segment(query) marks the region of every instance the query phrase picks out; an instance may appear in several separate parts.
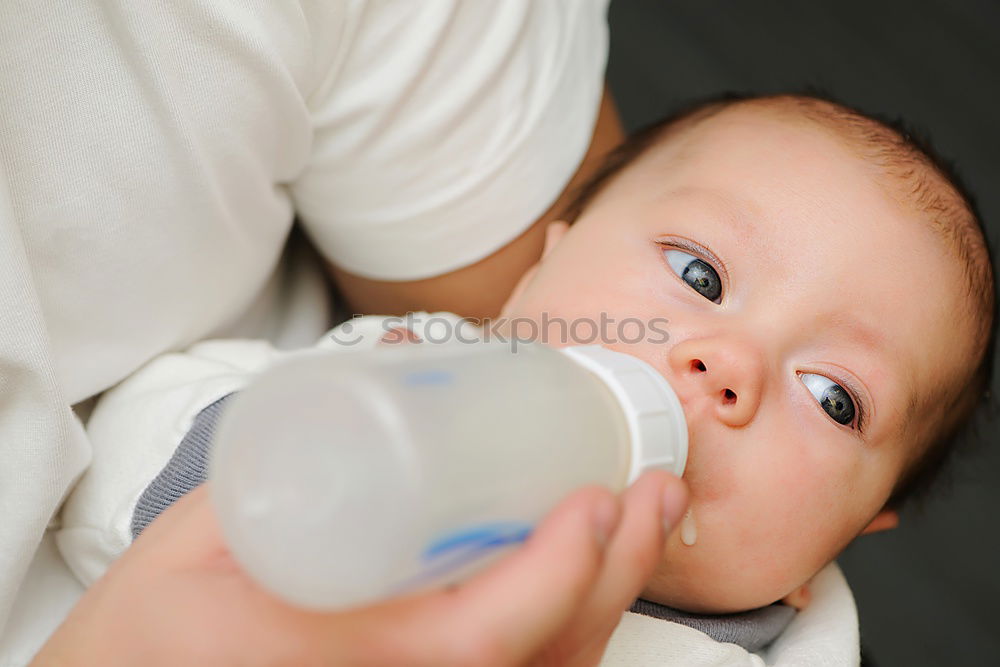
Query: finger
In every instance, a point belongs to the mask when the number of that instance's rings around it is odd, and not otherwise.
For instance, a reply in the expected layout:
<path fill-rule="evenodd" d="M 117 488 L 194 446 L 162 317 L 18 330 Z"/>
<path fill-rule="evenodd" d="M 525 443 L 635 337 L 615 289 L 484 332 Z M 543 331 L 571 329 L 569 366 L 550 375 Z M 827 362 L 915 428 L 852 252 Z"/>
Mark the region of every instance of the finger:
<path fill-rule="evenodd" d="M 396 638 L 401 643 L 410 643 L 399 632 L 422 638 L 421 647 L 427 656 L 451 655 L 453 660 L 438 663 L 477 664 L 522 664 L 562 631 L 586 597 L 600 570 L 604 549 L 621 515 L 618 501 L 609 490 L 598 487 L 589 487 L 571 495 L 546 517 L 526 543 L 490 568 L 454 590 L 412 601 L 402 618 L 397 617 Z"/>
<path fill-rule="evenodd" d="M 686 486 L 679 478 L 662 471 L 652 471 L 639 478 L 623 495 L 623 515 L 618 529 L 607 550 L 601 571 L 587 599 L 582 605 L 564 641 L 569 647 L 597 643 L 602 647 L 619 622 L 622 614 L 640 594 L 662 560 L 667 535 L 679 521 L 687 505 L 688 497 Z"/>

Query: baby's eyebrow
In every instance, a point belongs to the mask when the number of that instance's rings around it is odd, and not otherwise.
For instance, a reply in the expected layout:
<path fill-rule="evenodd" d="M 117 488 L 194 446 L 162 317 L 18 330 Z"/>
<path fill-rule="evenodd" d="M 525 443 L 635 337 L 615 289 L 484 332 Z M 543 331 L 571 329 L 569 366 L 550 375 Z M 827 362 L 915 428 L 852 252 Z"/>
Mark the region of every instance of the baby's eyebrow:
<path fill-rule="evenodd" d="M 838 319 L 837 323 L 851 339 L 877 353 L 881 353 L 885 351 L 886 347 L 886 337 L 881 331 L 853 317 L 841 315 Z"/>
<path fill-rule="evenodd" d="M 729 224 L 732 231 L 742 242 L 751 243 L 760 238 L 760 229 L 753 219 L 761 217 L 762 213 L 760 206 L 752 200 L 720 188 L 687 185 L 669 190 L 666 194 L 672 198 L 686 199 L 709 206 L 719 213 L 722 220 Z"/>

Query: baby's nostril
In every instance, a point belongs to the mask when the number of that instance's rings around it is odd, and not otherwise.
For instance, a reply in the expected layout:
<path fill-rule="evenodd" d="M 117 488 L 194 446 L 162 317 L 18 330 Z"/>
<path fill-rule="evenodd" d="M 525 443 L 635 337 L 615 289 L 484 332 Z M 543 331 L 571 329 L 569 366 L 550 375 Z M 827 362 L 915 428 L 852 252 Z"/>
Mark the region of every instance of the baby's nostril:
<path fill-rule="evenodd" d="M 730 404 L 736 402 L 738 396 L 734 392 L 727 388 L 723 392 L 724 403 Z"/>
<path fill-rule="evenodd" d="M 701 372 L 705 372 L 707 370 L 705 366 L 702 361 L 698 359 L 691 360 L 691 369 Z"/>

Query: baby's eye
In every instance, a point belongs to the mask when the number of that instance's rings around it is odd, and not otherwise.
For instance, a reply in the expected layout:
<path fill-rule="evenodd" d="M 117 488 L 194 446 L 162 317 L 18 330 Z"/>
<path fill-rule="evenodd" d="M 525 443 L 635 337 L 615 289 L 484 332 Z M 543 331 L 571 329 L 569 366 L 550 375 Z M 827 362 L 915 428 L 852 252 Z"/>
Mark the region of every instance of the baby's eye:
<path fill-rule="evenodd" d="M 801 379 L 812 394 L 831 418 L 840 424 L 849 425 L 853 423 L 856 410 L 854 403 L 846 389 L 828 378 L 821 375 L 808 373 L 801 373 Z"/>
<path fill-rule="evenodd" d="M 689 285 L 704 297 L 714 302 L 718 302 L 722 292 L 722 284 L 719 275 L 711 265 L 692 255 L 676 249 L 666 249 L 664 253 L 670 267 Z"/>

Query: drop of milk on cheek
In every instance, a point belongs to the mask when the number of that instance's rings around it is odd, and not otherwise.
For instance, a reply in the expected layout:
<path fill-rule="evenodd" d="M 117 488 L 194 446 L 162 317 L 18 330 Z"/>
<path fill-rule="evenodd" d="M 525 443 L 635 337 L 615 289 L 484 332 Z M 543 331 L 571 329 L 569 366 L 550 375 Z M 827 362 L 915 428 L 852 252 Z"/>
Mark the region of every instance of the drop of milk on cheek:
<path fill-rule="evenodd" d="M 692 546 L 695 544 L 697 537 L 697 532 L 696 525 L 692 510 L 688 509 L 684 515 L 681 524 L 681 531 L 680 536 L 682 543 L 688 546 Z"/>

